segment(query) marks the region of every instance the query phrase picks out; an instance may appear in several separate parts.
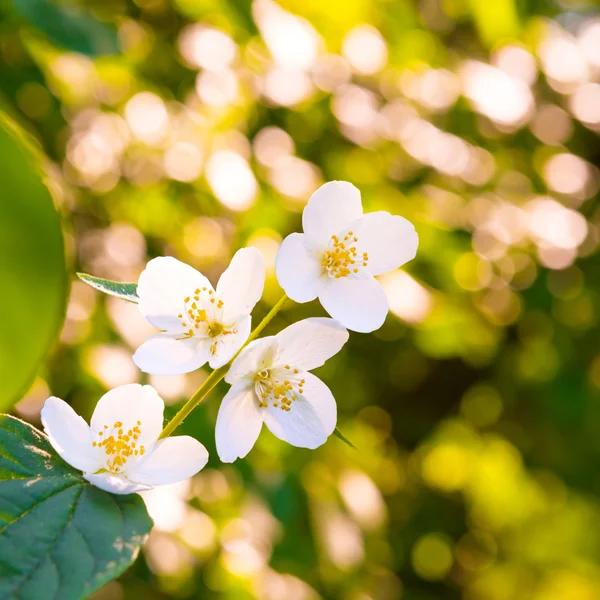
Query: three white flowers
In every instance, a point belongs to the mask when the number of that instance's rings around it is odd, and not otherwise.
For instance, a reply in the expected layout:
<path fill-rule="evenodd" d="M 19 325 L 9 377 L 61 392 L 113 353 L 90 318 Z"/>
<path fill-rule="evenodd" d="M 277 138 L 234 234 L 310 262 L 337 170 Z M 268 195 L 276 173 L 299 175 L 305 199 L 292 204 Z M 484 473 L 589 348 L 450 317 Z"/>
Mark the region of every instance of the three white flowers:
<path fill-rule="evenodd" d="M 160 332 L 147 339 L 137 350 L 132 359 L 143 372 L 159 375 L 181 374 L 195 370 L 207 363 L 215 370 L 234 359 L 224 379 L 232 386 L 222 401 L 216 424 L 216 446 L 220 459 L 227 463 L 246 456 L 256 441 L 264 423 L 277 438 L 299 447 L 314 449 L 323 444 L 336 428 L 337 407 L 330 389 L 311 372 L 340 350 L 348 339 L 347 329 L 366 333 L 382 326 L 389 307 L 384 290 L 375 278 L 414 258 L 419 240 L 411 222 L 383 211 L 363 215 L 360 193 L 351 183 L 334 181 L 321 186 L 310 198 L 302 216 L 304 234 L 293 233 L 283 241 L 276 259 L 276 278 L 290 299 L 303 303 L 318 298 L 332 318 L 311 318 L 295 323 L 274 336 L 257 339 L 243 348 L 251 332 L 251 312 L 262 295 L 265 278 L 265 263 L 257 248 L 239 249 L 214 289 L 204 274 L 170 256 L 152 259 L 140 276 L 137 289 L 140 311 Z M 113 389 L 99 400 L 89 426 L 62 399 L 48 398 L 42 411 L 42 422 L 53 446 L 64 460 L 84 473 L 86 480 L 109 492 L 125 494 L 184 479 L 198 472 L 207 463 L 208 453 L 201 443 L 187 435 L 158 439 L 162 430 L 164 403 L 152 387 L 132 384 Z"/>

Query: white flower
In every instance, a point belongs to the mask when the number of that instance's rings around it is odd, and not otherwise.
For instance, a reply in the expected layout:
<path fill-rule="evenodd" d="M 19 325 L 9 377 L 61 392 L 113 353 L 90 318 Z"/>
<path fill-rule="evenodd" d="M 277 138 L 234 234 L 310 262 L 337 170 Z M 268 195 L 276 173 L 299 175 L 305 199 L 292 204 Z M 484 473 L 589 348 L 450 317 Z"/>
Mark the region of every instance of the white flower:
<path fill-rule="evenodd" d="M 412 224 L 404 218 L 382 211 L 363 215 L 359 190 L 348 182 L 334 181 L 323 185 L 313 194 L 303 212 L 303 234 L 293 233 L 283 241 L 276 258 L 276 271 L 278 282 L 292 300 L 302 303 L 318 298 L 327 312 L 349 329 L 360 332 L 369 332 L 379 328 L 385 320 L 388 310 L 388 303 L 384 290 L 374 277 L 395 269 L 414 258 L 418 244 L 418 237 Z"/>
<path fill-rule="evenodd" d="M 250 333 L 251 325 L 250 313 L 262 295 L 265 276 L 264 260 L 260 251 L 254 248 L 243 248 L 235 254 L 229 266 L 221 276 L 215 291 L 206 277 L 193 268 L 171 257 L 162 257 L 151 260 L 140 276 L 137 289 L 140 310 L 147 320 L 163 331 L 148 338 L 134 354 L 133 361 L 142 371 L 157 375 L 183 374 L 197 369 L 208 361 L 213 369 L 225 365 L 242 346 Z"/>
<path fill-rule="evenodd" d="M 129 384 L 115 388 L 104 395 L 98 402 L 89 425 L 63 400 L 52 396 L 46 401 L 41 412 L 42 423 L 52 445 L 59 455 L 73 467 L 83 472 L 86 480 L 104 490 L 116 494 L 127 494 L 151 488 L 156 485 L 169 484 L 191 477 L 204 467 L 208 460 L 208 453 L 201 443 L 189 436 L 178 436 L 157 440 L 163 428 L 164 402 L 150 385 Z"/>
<path fill-rule="evenodd" d="M 223 400 L 219 410 L 216 427 L 216 445 L 219 456 L 223 462 L 232 462 L 237 458 L 246 456 L 259 436 L 263 422 L 275 436 L 295 446 L 313 449 L 323 444 L 335 429 L 337 417 L 336 404 L 331 391 L 322 381 L 308 371 L 323 365 L 326 360 L 338 352 L 348 339 L 348 331 L 334 320 L 327 318 L 309 318 L 291 325 L 275 336 L 267 337 L 251 342 L 235 360 L 225 378 L 232 386 Z"/>

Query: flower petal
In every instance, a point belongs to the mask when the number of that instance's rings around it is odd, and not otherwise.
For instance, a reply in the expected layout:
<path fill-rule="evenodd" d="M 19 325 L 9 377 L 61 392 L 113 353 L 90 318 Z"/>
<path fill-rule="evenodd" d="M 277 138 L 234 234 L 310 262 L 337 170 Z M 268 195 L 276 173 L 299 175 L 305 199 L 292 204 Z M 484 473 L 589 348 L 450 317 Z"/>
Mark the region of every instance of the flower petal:
<path fill-rule="evenodd" d="M 278 343 L 275 336 L 269 336 L 251 342 L 244 349 L 232 364 L 225 378 L 226 383 L 234 384 L 248 377 L 253 378 L 256 373 L 264 368 L 269 368 L 275 360 L 278 352 Z"/>
<path fill-rule="evenodd" d="M 150 261 L 140 276 L 137 289 L 140 311 L 153 325 L 162 330 L 181 331 L 181 323 L 177 316 L 185 312 L 185 298 L 192 295 L 195 289 L 205 287 L 213 289 L 207 278 L 195 269 L 188 265 L 172 257 L 159 257 Z"/>
<path fill-rule="evenodd" d="M 333 319 L 325 318 L 308 318 L 290 325 L 275 336 L 279 344 L 280 349 L 277 360 L 278 365 L 288 364 L 306 370 L 311 370 L 320 366 L 328 359 L 339 352 L 349 337 L 348 331 L 339 323 Z"/>
<path fill-rule="evenodd" d="M 251 316 L 247 316 L 240 321 L 236 326 L 237 333 L 222 334 L 213 340 L 213 345 L 216 341 L 215 351 L 213 353 L 211 344 L 211 357 L 208 363 L 213 370 L 226 364 L 237 352 L 242 346 L 250 334 L 251 328 Z"/>
<path fill-rule="evenodd" d="M 123 495 L 150 489 L 150 486 L 133 482 L 121 475 L 116 475 L 106 472 L 108 473 L 94 474 L 85 474 L 84 478 L 97 487 L 105 491 L 116 494 Z"/>
<path fill-rule="evenodd" d="M 51 397 L 46 400 L 41 411 L 42 424 L 51 444 L 61 458 L 76 469 L 86 472 L 96 471 L 101 465 L 99 458 L 92 446 L 92 437 L 89 426 L 81 416 L 77 415 L 73 409 L 64 401 L 56 397 Z"/>
<path fill-rule="evenodd" d="M 261 411 L 258 406 L 258 402 L 253 389 L 243 384 L 237 384 L 232 386 L 224 398 L 219 409 L 216 425 L 216 446 L 218 455 L 223 462 L 232 462 L 247 455 L 255 443 L 261 430 L 263 421 Z"/>
<path fill-rule="evenodd" d="M 210 340 L 206 338 L 189 338 L 181 339 L 178 334 L 164 333 L 159 333 L 148 338 L 136 351 L 133 356 L 133 362 L 144 372 L 156 375 L 171 375 L 187 373 L 196 370 L 206 363 L 210 356 Z"/>
<path fill-rule="evenodd" d="M 349 182 L 339 181 L 332 181 L 323 185 L 312 194 L 303 212 L 303 230 L 307 237 L 307 247 L 316 250 L 322 250 L 329 242 L 332 235 L 340 233 L 349 227 L 350 223 L 362 216 L 362 206 L 359 190 Z"/>
<path fill-rule="evenodd" d="M 265 278 L 265 264 L 263 256 L 257 248 L 248 247 L 238 250 L 232 259 L 228 268 L 224 271 L 219 280 L 216 291 L 218 296 L 223 302 L 223 323 L 235 322 L 242 316 L 249 315 L 256 304 L 262 296 Z"/>
<path fill-rule="evenodd" d="M 368 278 L 362 279 L 347 277 L 326 280 L 319 290 L 319 300 L 328 313 L 346 327 L 351 330 L 359 332 L 371 332 L 381 327 L 386 319 L 388 308 L 387 298 L 382 287 L 373 277 L 369 276 Z"/>
<path fill-rule="evenodd" d="M 175 436 L 160 440 L 156 444 L 152 452 L 148 454 L 130 469 L 127 470 L 127 476 L 130 480 L 150 486 L 174 483 L 193 476 L 205 466 L 208 460 L 208 453 L 205 447 L 197 440 L 189 436 Z"/>
<path fill-rule="evenodd" d="M 289 411 L 285 411 L 269 405 L 265 410 L 264 422 L 271 432 L 280 439 L 298 447 L 313 449 L 323 444 L 335 429 L 337 418 L 337 409 L 334 397 L 328 387 L 319 379 L 311 373 L 305 373 L 301 376 L 305 379 L 304 392 L 293 402 Z"/>
<path fill-rule="evenodd" d="M 384 211 L 368 213 L 351 225 L 359 239 L 360 253 L 368 252 L 368 260 L 367 271 L 374 276 L 384 274 L 401 266 L 415 257 L 418 245 L 418 236 L 412 223 L 400 216 L 394 215 Z"/>
<path fill-rule="evenodd" d="M 317 296 L 317 282 L 321 274 L 322 268 L 315 256 L 307 250 L 304 242 L 305 236 L 294 232 L 283 240 L 276 257 L 276 274 L 279 284 L 293 301 L 302 303 L 314 300 Z"/>
<path fill-rule="evenodd" d="M 103 435 L 112 435 L 111 431 L 115 423 L 120 422 L 121 424 L 117 429 L 121 429 L 126 433 L 140 422 L 139 428 L 141 432 L 137 441 L 138 447 L 144 446 L 147 452 L 151 451 L 163 427 L 163 420 L 164 402 L 152 386 L 135 384 L 127 384 L 113 389 L 106 393 L 98 402 L 92 416 L 91 423 L 92 434 L 96 435 L 100 432 L 107 432 Z"/>

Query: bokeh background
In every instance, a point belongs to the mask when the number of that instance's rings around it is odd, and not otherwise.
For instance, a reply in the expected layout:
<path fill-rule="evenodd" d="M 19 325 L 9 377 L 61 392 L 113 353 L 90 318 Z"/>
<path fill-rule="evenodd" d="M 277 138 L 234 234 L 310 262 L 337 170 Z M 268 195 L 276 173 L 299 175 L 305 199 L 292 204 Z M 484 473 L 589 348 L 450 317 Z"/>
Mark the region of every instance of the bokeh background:
<path fill-rule="evenodd" d="M 52 4 L 44 0 L 0 2 L 0 107 L 37 139 L 47 158 L 47 175 L 63 217 L 71 287 L 64 328 L 48 362 L 14 412 L 39 426 L 39 407 L 50 394 L 61 396 L 88 418 L 98 397 L 113 386 L 136 381 L 154 384 L 174 413 L 207 376 L 206 370 L 175 377 L 146 377 L 131 363 L 132 352 L 152 331 L 133 304 L 103 296 L 74 278 L 77 270 L 120 281 L 135 281 L 150 257 L 173 254 L 216 280 L 237 248 L 250 244 L 262 250 L 269 268 L 264 296 L 255 311 L 255 324 L 281 296 L 272 267 L 281 238 L 300 229 L 300 214 L 310 194 L 326 180 L 349 180 L 361 189 L 365 210 L 387 210 L 412 220 L 421 238 L 416 260 L 382 279 L 392 308 L 385 327 L 371 335 L 353 334 L 344 350 L 317 372 L 338 398 L 340 428 L 358 450 L 334 437 L 316 452 L 292 448 L 265 431 L 249 457 L 230 466 L 219 463 L 214 447 L 214 422 L 225 383 L 179 429 L 200 439 L 212 453 L 209 466 L 191 481 L 150 491 L 145 497 L 156 525 L 135 566 L 95 595 L 96 600 L 191 598 L 285 600 L 594 600 L 600 597 L 600 283 L 598 190 L 600 147 L 600 17 L 595 3 L 582 0 L 328 0 L 110 0 Z M 324 314 L 317 302 L 288 306 L 269 327 L 270 334 L 301 318 Z"/>

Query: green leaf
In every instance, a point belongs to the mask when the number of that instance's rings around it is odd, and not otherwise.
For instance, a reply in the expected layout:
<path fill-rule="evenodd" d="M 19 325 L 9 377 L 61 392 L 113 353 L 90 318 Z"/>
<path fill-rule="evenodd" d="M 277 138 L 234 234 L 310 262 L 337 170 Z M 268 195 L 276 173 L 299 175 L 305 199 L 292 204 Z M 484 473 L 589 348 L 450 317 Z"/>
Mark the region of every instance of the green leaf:
<path fill-rule="evenodd" d="M 78 277 L 83 281 L 98 290 L 110 295 L 112 295 L 133 303 L 139 303 L 139 298 L 137 295 L 137 283 L 122 283 L 103 279 L 82 273 L 77 273 Z"/>
<path fill-rule="evenodd" d="M 56 4 L 50 0 L 13 0 L 14 11 L 35 28 L 40 31 L 55 44 L 67 50 L 93 56 L 119 53 L 117 33 L 113 28 L 95 19 L 91 14 L 80 7 L 73 5 L 68 6 Z"/>
<path fill-rule="evenodd" d="M 340 439 L 348 445 L 355 450 L 357 450 L 356 446 L 343 435 L 340 430 L 336 427 L 334 431 L 334 435 Z"/>
<path fill-rule="evenodd" d="M 86 597 L 125 571 L 135 559 L 152 525 L 143 501 L 137 494 L 122 496 L 112 495 L 89 484 L 57 455 L 42 432 L 13 417 L 0 414 L 0 598 L 7 600 L 39 600 L 43 599 L 78 600 Z"/>
<path fill-rule="evenodd" d="M 60 330 L 66 302 L 67 280 L 60 218 L 50 193 L 44 182 L 40 155 L 23 132 L 4 115 L 0 113 L 0 278 L 1 284 L 0 305 L 1 325 L 0 342 L 0 410 L 6 409 L 16 402 L 32 383 L 39 367 Z"/>

